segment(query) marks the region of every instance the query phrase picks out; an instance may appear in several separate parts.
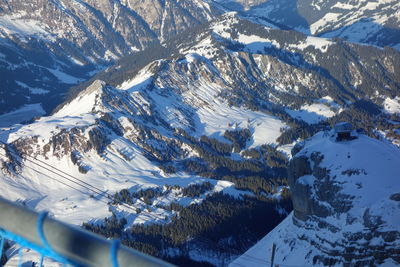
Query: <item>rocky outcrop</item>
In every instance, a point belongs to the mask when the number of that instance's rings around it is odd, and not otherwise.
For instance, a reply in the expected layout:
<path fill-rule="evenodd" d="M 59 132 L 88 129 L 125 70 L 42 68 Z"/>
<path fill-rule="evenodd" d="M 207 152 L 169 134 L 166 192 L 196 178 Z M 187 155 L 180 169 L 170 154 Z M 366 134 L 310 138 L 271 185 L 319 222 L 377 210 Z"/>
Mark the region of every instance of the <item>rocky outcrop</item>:
<path fill-rule="evenodd" d="M 289 164 L 288 172 L 289 184 L 291 189 L 293 205 L 294 205 L 294 216 L 298 219 L 305 221 L 311 217 L 325 218 L 336 213 L 342 213 L 346 212 L 350 209 L 351 205 L 349 201 L 352 197 L 348 195 L 340 193 L 342 187 L 338 185 L 330 175 L 330 171 L 328 169 L 320 166 L 325 156 L 319 152 L 312 152 L 310 157 L 302 156 L 294 157 Z"/>
<path fill-rule="evenodd" d="M 320 133 L 294 148 L 294 155 L 289 165 L 288 175 L 294 211 L 291 215 L 256 245 L 234 262 L 241 265 L 246 265 L 248 257 L 255 257 L 259 258 L 263 255 L 270 255 L 272 244 L 276 245 L 275 263 L 279 265 L 354 266 L 396 266 L 400 264 L 400 233 L 399 216 L 400 212 L 399 197 L 400 191 L 398 169 L 400 162 L 400 151 L 395 147 L 359 134 L 356 139 L 337 141 L 334 131 Z"/>
<path fill-rule="evenodd" d="M 312 224 L 318 227 L 314 230 L 331 232 L 333 236 L 337 233 L 341 234 L 340 238 L 331 239 L 327 238 L 321 242 L 304 236 L 304 240 L 325 253 L 315 257 L 313 261 L 325 264 L 333 264 L 335 255 L 343 255 L 345 265 L 349 265 L 351 260 L 355 260 L 357 266 L 380 263 L 391 257 L 396 261 L 400 260 L 399 249 L 395 246 L 400 235 L 399 229 L 395 230 L 383 229 L 386 224 L 384 213 L 380 213 L 375 209 L 376 202 L 372 196 L 353 194 L 349 187 L 349 180 L 357 180 L 360 176 L 362 181 L 354 182 L 358 188 L 368 186 L 367 179 L 376 179 L 368 176 L 368 167 L 362 168 L 343 169 L 340 163 L 343 160 L 339 158 L 337 163 L 331 157 L 325 158 L 326 152 L 316 146 L 306 146 L 296 154 L 290 163 L 288 172 L 294 210 L 293 223 L 299 227 L 303 227 Z M 332 137 L 324 140 L 332 143 L 332 149 L 336 149 L 337 157 L 342 153 L 338 148 L 342 143 Z M 364 198 L 368 199 L 370 203 L 367 207 L 359 207 L 359 201 Z M 396 200 L 396 193 L 383 196 L 385 201 Z M 350 231 L 349 225 L 356 225 L 356 221 L 363 227 Z M 338 221 L 334 224 L 330 218 L 341 218 L 347 218 L 342 222 Z M 349 151 L 345 156 L 349 162 L 353 161 Z M 384 186 L 386 178 L 390 181 L 390 177 L 385 177 L 381 182 L 380 186 Z M 350 146 L 358 141 L 353 140 L 345 143 Z M 373 240 L 382 240 L 376 244 L 371 244 Z M 328 248 L 324 243 L 331 243 L 332 247 Z M 360 157 L 359 151 L 355 151 L 356 157 Z M 357 212 L 358 217 L 353 216 L 355 209 Z M 376 201 L 383 201 L 379 197 Z M 338 173 L 336 169 L 343 170 Z M 320 236 L 317 232 L 314 236 Z M 395 175 L 395 170 L 391 175 Z"/>

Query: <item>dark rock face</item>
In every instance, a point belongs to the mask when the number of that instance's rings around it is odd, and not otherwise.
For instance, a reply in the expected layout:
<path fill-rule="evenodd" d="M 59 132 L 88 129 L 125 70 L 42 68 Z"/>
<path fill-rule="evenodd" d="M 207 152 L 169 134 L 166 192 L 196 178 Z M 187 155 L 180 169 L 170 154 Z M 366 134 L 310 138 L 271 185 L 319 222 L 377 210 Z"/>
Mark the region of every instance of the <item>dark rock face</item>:
<path fill-rule="evenodd" d="M 318 200 L 327 201 L 334 199 L 333 197 L 340 187 L 335 188 L 330 178 L 328 170 L 319 166 L 323 159 L 323 155 L 319 153 L 312 153 L 310 158 L 303 156 L 293 158 L 289 165 L 289 173 L 288 171 L 289 183 L 292 194 L 292 198 L 294 209 L 294 213 L 296 218 L 304 221 L 311 216 L 321 217 L 323 218 L 332 214 L 332 209 L 328 209 L 325 205 L 321 205 Z M 331 206 L 337 206 L 332 201 Z M 314 184 L 310 183 L 316 179 L 317 179 Z M 301 178 L 305 176 L 310 179 Z M 318 199 L 314 199 L 316 195 Z M 337 190 L 332 190 L 333 188 Z"/>
<path fill-rule="evenodd" d="M 297 179 L 304 175 L 308 175 L 312 174 L 311 168 L 307 158 L 305 157 L 299 157 L 291 161 L 289 166 L 289 170 L 290 170 L 288 174 L 289 178 L 289 185 L 291 189 L 293 205 L 296 217 L 303 220 L 311 213 L 311 204 L 309 200 L 311 195 L 311 189 L 308 185 L 304 185 L 300 183 L 297 183 Z"/>
<path fill-rule="evenodd" d="M 391 195 L 390 198 L 392 200 L 400 202 L 400 193 L 398 193 Z"/>

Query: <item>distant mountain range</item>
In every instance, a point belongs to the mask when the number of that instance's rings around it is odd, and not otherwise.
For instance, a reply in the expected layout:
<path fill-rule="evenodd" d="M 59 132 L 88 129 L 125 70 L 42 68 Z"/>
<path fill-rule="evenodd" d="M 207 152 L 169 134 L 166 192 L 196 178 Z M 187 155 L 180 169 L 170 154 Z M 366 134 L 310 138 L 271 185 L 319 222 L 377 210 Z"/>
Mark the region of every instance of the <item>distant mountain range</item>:
<path fill-rule="evenodd" d="M 256 1 L 240 0 L 219 0 L 218 2 L 228 8 L 231 7 L 250 16 L 260 17 L 277 23 L 282 26 L 290 28 L 311 35 L 331 38 L 336 37 L 355 42 L 364 43 L 379 46 L 390 46 L 400 50 L 400 3 L 394 0 L 384 1 L 379 0 L 375 1 L 364 0 L 358 1 L 344 1 L 330 0 L 326 1 L 316 0 L 270 0 L 266 1 L 260 0 Z"/>
<path fill-rule="evenodd" d="M 339 37 L 352 41 L 381 46 L 399 47 L 399 3 L 395 1 L 358 1 L 356 5 L 352 2 L 322 1 L 242 1 L 195 1 L 157 0 L 136 1 L 132 0 L 116 1 L 72 1 L 68 0 L 56 1 L 42 0 L 33 2 L 5 1 L 0 2 L 0 74 L 0 81 L 3 87 L 0 91 L 1 113 L 7 113 L 28 104 L 39 104 L 43 105 L 31 114 L 26 113 L 26 121 L 37 115 L 48 114 L 54 107 L 62 102 L 68 88 L 87 79 L 119 59 L 137 51 L 142 51 L 150 46 L 167 40 L 175 35 L 200 24 L 211 21 L 226 11 L 237 10 L 244 15 L 270 22 L 283 29 L 291 28 L 307 34 L 325 37 Z M 12 97 L 14 101 L 6 101 Z"/>
<path fill-rule="evenodd" d="M 0 93 L 1 113 L 5 113 L 25 104 L 40 102 L 48 114 L 56 105 L 61 103 L 69 87 L 87 79 L 96 72 L 120 58 L 133 52 L 142 50 L 186 29 L 213 19 L 219 13 L 206 3 L 200 0 L 190 1 L 107 1 L 78 1 L 72 0 L 52 1 L 48 0 L 20 2 L 22 1 L 0 1 L 0 82 L 3 86 Z M 13 97 L 13 102 L 7 101 Z"/>

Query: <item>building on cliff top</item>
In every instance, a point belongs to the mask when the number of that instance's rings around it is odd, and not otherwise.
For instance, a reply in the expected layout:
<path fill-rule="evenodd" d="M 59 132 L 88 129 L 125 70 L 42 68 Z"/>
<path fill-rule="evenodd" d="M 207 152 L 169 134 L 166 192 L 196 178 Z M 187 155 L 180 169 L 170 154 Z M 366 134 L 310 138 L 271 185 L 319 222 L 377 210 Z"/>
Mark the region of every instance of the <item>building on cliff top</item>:
<path fill-rule="evenodd" d="M 355 137 L 351 135 L 353 128 L 351 124 L 347 122 L 343 122 L 336 124 L 334 128 L 336 135 L 337 135 L 336 140 L 339 141 L 351 140 L 355 139 Z"/>

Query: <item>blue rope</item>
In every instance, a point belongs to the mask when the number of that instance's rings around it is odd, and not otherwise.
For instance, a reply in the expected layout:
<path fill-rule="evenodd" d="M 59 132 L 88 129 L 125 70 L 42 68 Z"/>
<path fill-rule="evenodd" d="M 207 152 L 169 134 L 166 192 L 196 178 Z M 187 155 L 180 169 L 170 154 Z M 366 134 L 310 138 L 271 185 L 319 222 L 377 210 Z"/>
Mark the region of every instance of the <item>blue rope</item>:
<path fill-rule="evenodd" d="M 41 255 L 39 266 L 42 267 L 43 267 L 44 255 Z"/>
<path fill-rule="evenodd" d="M 23 261 L 23 247 L 20 247 L 18 252 L 19 256 L 19 262 L 18 267 L 22 267 Z"/>
<path fill-rule="evenodd" d="M 0 228 L 0 258 L 3 252 L 5 239 L 13 241 L 19 244 L 21 248 L 19 250 L 19 265 L 17 266 L 22 266 L 23 256 L 23 248 L 27 248 L 36 251 L 41 255 L 40 266 L 42 266 L 44 257 L 48 257 L 64 265 L 82 266 L 73 262 L 60 255 L 52 249 L 46 238 L 44 234 L 43 228 L 43 224 L 48 214 L 47 212 L 41 212 L 38 217 L 36 226 L 38 234 L 42 243 L 42 246 L 31 242 L 18 235 L 4 229 Z M 110 256 L 113 267 L 119 267 L 117 256 L 120 245 L 120 240 L 113 240 L 110 251 Z"/>
<path fill-rule="evenodd" d="M 11 232 L 7 231 L 3 229 L 0 229 L 0 236 L 1 236 L 5 239 L 13 241 L 17 243 L 22 247 L 28 248 L 34 250 L 43 255 L 49 255 L 50 253 L 48 250 L 40 246 L 28 241 L 25 239 Z M 65 259 L 57 255 L 58 256 L 55 260 L 63 262 L 65 261 Z"/>
<path fill-rule="evenodd" d="M 117 267 L 119 266 L 118 263 L 117 255 L 120 244 L 120 240 L 113 240 L 111 247 L 111 253 L 110 253 L 112 265 L 113 267 Z"/>
<path fill-rule="evenodd" d="M 3 253 L 4 246 L 5 240 L 2 236 L 0 236 L 1 240 L 0 238 L 0 264 L 1 262 L 1 261 Z"/>
<path fill-rule="evenodd" d="M 45 256 L 51 258 L 56 261 L 65 265 L 80 266 L 80 265 L 73 262 L 60 255 L 51 248 L 45 237 L 43 230 L 43 225 L 44 221 L 47 216 L 48 212 L 41 212 L 37 220 L 37 231 L 41 241 L 43 245 L 38 245 L 27 240 L 22 237 L 4 229 L 0 228 L 0 237 L 3 241 L 5 239 L 13 241 L 19 244 L 21 248 L 19 252 L 20 253 L 20 265 L 22 260 L 21 253 L 22 255 L 22 248 L 28 248 L 38 252 L 42 256 L 41 261 L 42 265 L 44 255 Z"/>
<path fill-rule="evenodd" d="M 40 212 L 38 217 L 36 227 L 37 225 L 37 231 L 41 241 L 45 249 L 49 252 L 48 254 L 42 253 L 41 254 L 40 266 L 42 267 L 44 258 L 44 256 L 48 255 L 50 257 L 57 260 L 59 262 L 64 264 L 62 265 L 73 264 L 56 252 L 54 251 L 48 242 L 44 234 L 43 227 L 44 221 L 48 215 L 48 211 L 43 211 L 41 212 Z"/>
<path fill-rule="evenodd" d="M 46 211 L 42 211 L 41 213 L 40 211 L 37 221 L 37 231 L 39 235 L 41 241 L 44 246 L 48 249 L 52 250 L 45 237 L 43 229 L 43 225 L 44 221 L 48 214 L 48 212 Z M 43 267 L 44 256 L 42 253 L 41 256 L 39 266 L 42 267 Z"/>
<path fill-rule="evenodd" d="M 47 211 L 44 211 L 40 212 L 38 217 L 36 227 L 37 225 L 37 232 L 39 235 L 41 241 L 43 245 L 43 246 L 52 251 L 53 251 L 51 247 L 47 241 L 44 234 L 43 229 L 43 225 L 44 221 L 46 218 L 48 214 L 48 212 Z"/>

